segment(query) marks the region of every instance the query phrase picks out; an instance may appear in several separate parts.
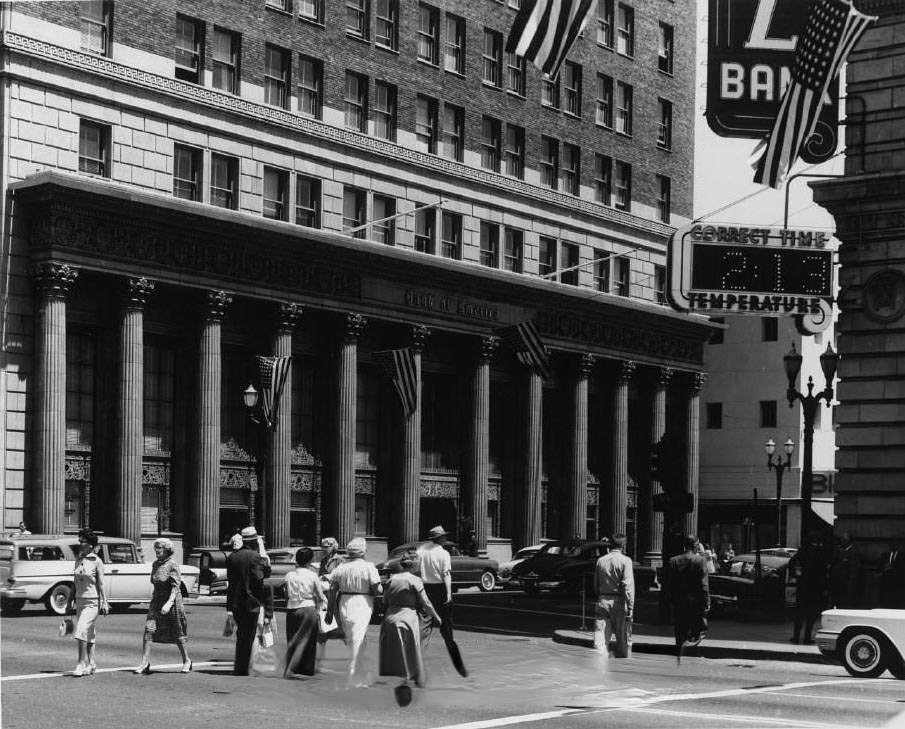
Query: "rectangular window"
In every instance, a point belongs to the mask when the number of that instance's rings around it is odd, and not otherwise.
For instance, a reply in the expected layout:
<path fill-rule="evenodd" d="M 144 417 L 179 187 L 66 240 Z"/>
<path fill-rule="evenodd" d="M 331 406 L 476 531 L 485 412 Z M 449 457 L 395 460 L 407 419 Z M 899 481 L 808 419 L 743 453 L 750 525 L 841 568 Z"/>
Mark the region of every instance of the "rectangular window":
<path fill-rule="evenodd" d="M 444 103 L 442 150 L 443 156 L 458 161 L 462 161 L 464 149 L 464 108 Z"/>
<path fill-rule="evenodd" d="M 105 56 L 109 56 L 111 22 L 113 7 L 113 3 L 99 0 L 80 1 L 80 16 L 81 50 L 85 52 Z"/>
<path fill-rule="evenodd" d="M 110 166 L 110 148 L 111 130 L 109 126 L 83 120 L 80 120 L 79 137 L 79 171 L 106 177 L 110 177 L 111 173 Z"/>
<path fill-rule="evenodd" d="M 482 59 L 482 81 L 497 87 L 502 87 L 502 72 L 503 50 L 502 34 L 500 32 L 485 28 L 484 33 L 484 43 Z"/>
<path fill-rule="evenodd" d="M 319 179 L 298 175 L 296 179 L 296 224 L 308 227 L 321 228 L 321 183 Z"/>
<path fill-rule="evenodd" d="M 659 220 L 666 223 L 670 223 L 671 207 L 671 181 L 669 177 L 657 175 L 658 190 L 657 205 L 658 216 Z"/>
<path fill-rule="evenodd" d="M 557 189 L 559 170 L 559 142 L 555 139 L 545 136 L 541 136 L 541 157 L 540 161 L 541 185 L 553 189 Z"/>
<path fill-rule="evenodd" d="M 560 172 L 561 189 L 565 192 L 574 195 L 579 195 L 580 191 L 580 147 L 565 142 L 562 146 L 562 158 Z"/>
<path fill-rule="evenodd" d="M 323 0 L 299 0 L 299 16 L 307 20 L 319 23 L 323 23 L 324 17 L 324 9 Z"/>
<path fill-rule="evenodd" d="M 426 208 L 418 207 L 415 212 L 415 250 L 424 253 L 433 254 L 435 249 L 435 233 L 436 207 Z"/>
<path fill-rule="evenodd" d="M 579 245 L 563 242 L 560 248 L 561 257 L 560 276 L 560 281 L 565 284 L 577 286 L 579 282 L 579 271 L 577 267 L 579 264 Z"/>
<path fill-rule="evenodd" d="M 545 75 L 541 78 L 541 101 L 542 105 L 555 109 L 560 109 L 560 78 L 559 74 L 553 81 Z"/>
<path fill-rule="evenodd" d="M 613 30 L 614 24 L 614 5 L 613 0 L 598 0 L 597 35 L 597 43 L 608 48 L 612 48 L 614 36 Z"/>
<path fill-rule="evenodd" d="M 722 429 L 722 403 L 706 403 L 706 429 Z"/>
<path fill-rule="evenodd" d="M 183 16 L 177 16 L 176 25 L 175 54 L 175 78 L 198 84 L 201 80 L 203 37 L 203 23 Z"/>
<path fill-rule="evenodd" d="M 500 168 L 501 144 L 501 121 L 485 115 L 482 120 L 481 159 L 481 164 L 483 168 L 499 172 Z"/>
<path fill-rule="evenodd" d="M 375 133 L 377 137 L 392 141 L 396 141 L 397 119 L 397 87 L 384 81 L 375 81 L 374 113 L 375 127 Z"/>
<path fill-rule="evenodd" d="M 239 35 L 220 28 L 214 28 L 212 55 L 212 82 L 214 88 L 233 94 L 238 94 L 238 78 L 240 39 Z"/>
<path fill-rule="evenodd" d="M 202 150 L 177 144 L 174 148 L 173 179 L 173 195 L 178 198 L 196 201 L 202 201 Z"/>
<path fill-rule="evenodd" d="M 418 50 L 418 59 L 433 65 L 439 64 L 439 8 L 420 2 L 419 9 Z"/>
<path fill-rule="evenodd" d="M 523 231 L 507 227 L 505 230 L 505 242 L 503 266 L 505 270 L 521 273 L 523 268 Z"/>
<path fill-rule="evenodd" d="M 605 205 L 612 205 L 612 159 L 608 156 L 597 154 L 595 156 L 595 175 L 594 179 L 595 199 L 596 201 Z"/>
<path fill-rule="evenodd" d="M 504 152 L 505 168 L 505 173 L 510 176 L 520 179 L 524 179 L 525 150 L 525 132 L 524 128 L 513 124 L 507 124 Z"/>
<path fill-rule="evenodd" d="M 666 290 L 667 286 L 667 274 L 665 266 L 655 265 L 654 271 L 655 291 L 655 299 L 658 304 L 665 305 L 667 302 Z"/>
<path fill-rule="evenodd" d="M 396 221 L 394 216 L 396 215 L 396 199 L 375 194 L 373 216 L 374 221 L 373 228 L 373 240 L 388 245 L 394 245 L 395 241 Z"/>
<path fill-rule="evenodd" d="M 631 165 L 617 160 L 615 163 L 614 206 L 618 209 L 628 211 L 631 209 Z"/>
<path fill-rule="evenodd" d="M 773 400 L 771 401 L 760 401 L 759 405 L 760 413 L 760 428 L 775 428 L 777 425 L 777 402 Z"/>
<path fill-rule="evenodd" d="M 288 220 L 288 209 L 289 177 L 286 171 L 264 166 L 263 175 L 263 216 L 268 219 L 281 220 Z"/>
<path fill-rule="evenodd" d="M 377 0 L 376 11 L 376 20 L 375 43 L 386 48 L 393 50 L 398 50 L 398 0 Z"/>
<path fill-rule="evenodd" d="M 552 275 L 556 272 L 557 268 L 556 264 L 557 256 L 557 242 L 555 238 L 544 236 L 540 236 L 538 257 L 539 263 L 539 275 L 556 281 L 556 277 Z"/>
<path fill-rule="evenodd" d="M 369 39 L 370 13 L 370 0 L 346 0 L 346 34 L 363 39 Z"/>
<path fill-rule="evenodd" d="M 620 2 L 618 6 L 617 29 L 617 52 L 627 56 L 634 56 L 634 12 L 633 8 Z"/>
<path fill-rule="evenodd" d="M 633 86 L 622 82 L 617 82 L 616 93 L 616 131 L 628 135 L 632 135 L 633 99 Z"/>
<path fill-rule="evenodd" d="M 582 67 L 578 64 L 568 61 L 563 64 L 562 74 L 563 111 L 576 116 L 581 116 L 581 107 L 582 103 L 581 96 L 582 72 Z"/>
<path fill-rule="evenodd" d="M 322 118 L 323 90 L 323 65 L 320 60 L 300 54 L 299 59 L 298 82 L 298 111 L 303 115 L 318 119 Z"/>
<path fill-rule="evenodd" d="M 464 75 L 465 71 L 465 52 L 466 26 L 464 18 L 448 13 L 446 17 L 445 56 L 445 68 L 449 71 Z"/>
<path fill-rule="evenodd" d="M 437 152 L 438 128 L 438 100 L 418 94 L 416 105 L 415 133 L 416 137 L 416 147 L 422 151 L 434 154 Z"/>
<path fill-rule="evenodd" d="M 659 113 L 659 117 L 657 141 L 657 145 L 664 149 L 671 149 L 672 143 L 672 102 L 662 99 L 658 99 Z"/>
<path fill-rule="evenodd" d="M 264 95 L 264 103 L 283 108 L 289 108 L 289 78 L 290 56 L 289 51 L 267 44 L 265 48 Z"/>
<path fill-rule="evenodd" d="M 236 209 L 238 196 L 238 159 L 212 153 L 211 158 L 211 178 L 210 199 L 211 205 L 231 209 Z"/>
<path fill-rule="evenodd" d="M 610 292 L 610 253 L 600 249 L 594 249 L 594 263 L 593 267 L 594 277 L 594 286 L 596 290 L 608 293 Z"/>
<path fill-rule="evenodd" d="M 441 255 L 446 258 L 457 260 L 461 258 L 462 234 L 462 217 L 460 214 L 443 211 L 441 221 L 442 221 L 441 238 Z"/>
<path fill-rule="evenodd" d="M 672 75 L 673 71 L 674 53 L 673 27 L 660 21 L 659 29 L 658 67 L 660 71 Z"/>
<path fill-rule="evenodd" d="M 630 296 L 630 278 L 631 268 L 630 261 L 627 257 L 623 256 L 616 259 L 616 269 L 615 294 L 622 296 Z"/>
<path fill-rule="evenodd" d="M 524 57 L 520 57 L 510 53 L 506 53 L 507 75 L 507 90 L 508 90 L 520 96 L 525 96 L 526 61 Z"/>
<path fill-rule="evenodd" d="M 613 81 L 612 77 L 602 74 L 597 74 L 597 89 L 596 110 L 595 119 L 596 123 L 608 128 L 612 128 L 613 120 Z"/>
<path fill-rule="evenodd" d="M 366 224 L 367 208 L 367 199 L 366 192 L 360 189 L 349 187 L 344 187 L 343 192 L 343 223 L 344 233 L 361 227 Z M 364 239 L 366 236 L 366 229 L 363 228 L 353 233 L 354 237 Z"/>
<path fill-rule="evenodd" d="M 493 268 L 499 268 L 499 226 L 490 223 L 480 222 L 480 264 L 486 266 Z"/>
<path fill-rule="evenodd" d="M 367 115 L 368 77 L 347 71 L 345 78 L 345 91 L 344 104 L 345 126 L 367 133 Z"/>
<path fill-rule="evenodd" d="M 762 341 L 767 342 L 778 341 L 778 319 L 776 318 L 769 317 L 761 319 L 762 325 Z"/>
<path fill-rule="evenodd" d="M 289 4 L 290 0 L 266 0 L 266 5 L 277 9 L 285 12 L 289 10 Z"/>

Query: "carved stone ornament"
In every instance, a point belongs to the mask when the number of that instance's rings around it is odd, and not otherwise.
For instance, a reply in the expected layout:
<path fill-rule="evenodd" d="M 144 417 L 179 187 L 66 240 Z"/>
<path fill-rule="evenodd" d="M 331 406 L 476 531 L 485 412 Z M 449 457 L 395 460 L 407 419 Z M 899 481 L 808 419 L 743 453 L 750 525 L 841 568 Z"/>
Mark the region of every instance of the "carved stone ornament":
<path fill-rule="evenodd" d="M 322 467 L 323 463 L 321 459 L 312 454 L 303 443 L 297 443 L 293 448 L 290 454 L 290 458 L 292 466 L 311 466 Z"/>
<path fill-rule="evenodd" d="M 358 339 L 361 335 L 364 328 L 367 324 L 367 318 L 360 314 L 350 313 L 346 315 L 344 336 L 347 340 L 352 339 Z"/>
<path fill-rule="evenodd" d="M 34 278 L 35 283 L 43 298 L 50 299 L 65 299 L 68 295 L 78 276 L 78 269 L 70 265 L 53 262 L 41 262 L 32 265 L 29 270 L 30 275 Z"/>
<path fill-rule="evenodd" d="M 661 388 L 665 388 L 669 386 L 673 378 L 675 373 L 673 368 L 665 367 L 661 367 L 657 372 L 657 385 Z"/>
<path fill-rule="evenodd" d="M 488 500 L 493 501 L 499 501 L 501 492 L 501 486 L 499 482 L 490 482 L 487 486 L 487 490 L 486 495 Z"/>
<path fill-rule="evenodd" d="M 413 325 L 411 329 L 411 345 L 415 350 L 419 351 L 423 350 L 427 339 L 430 334 L 430 330 L 428 327 L 421 325 Z"/>
<path fill-rule="evenodd" d="M 888 268 L 878 271 L 869 277 L 864 285 L 863 302 L 865 315 L 872 320 L 879 323 L 889 323 L 899 320 L 905 313 L 905 275 L 900 270 Z"/>
<path fill-rule="evenodd" d="M 587 506 L 597 506 L 599 501 L 599 487 L 590 485 L 587 488 L 586 492 Z"/>
<path fill-rule="evenodd" d="M 444 480 L 422 477 L 420 484 L 420 493 L 421 497 L 434 498 L 458 499 L 459 495 L 459 489 L 458 482 L 454 480 Z"/>
<path fill-rule="evenodd" d="M 618 376 L 618 382 L 621 384 L 628 384 L 632 379 L 637 368 L 637 363 L 633 361 L 627 360 L 621 362 L 621 364 Z"/>
<path fill-rule="evenodd" d="M 205 319 L 209 321 L 220 321 L 225 315 L 226 309 L 232 302 L 232 297 L 228 295 L 224 290 L 207 291 L 205 314 Z"/>
<path fill-rule="evenodd" d="M 493 336 L 485 336 L 480 339 L 480 344 L 479 361 L 482 363 L 488 363 L 491 361 L 499 347 L 500 343 L 500 338 Z"/>
<path fill-rule="evenodd" d="M 372 472 L 368 472 L 366 473 L 356 473 L 354 479 L 354 488 L 356 494 L 373 495 L 376 493 L 376 473 Z"/>
<path fill-rule="evenodd" d="M 251 455 L 240 447 L 234 437 L 230 437 L 225 443 L 221 443 L 220 450 L 220 460 L 251 462 L 255 460 Z"/>
<path fill-rule="evenodd" d="M 589 379 L 596 363 L 596 358 L 593 354 L 584 353 L 579 355 L 578 360 L 578 374 L 580 379 Z"/>
<path fill-rule="evenodd" d="M 156 287 L 156 283 L 148 278 L 141 277 L 139 278 L 131 278 L 127 280 L 126 301 L 126 307 L 130 309 L 143 309 L 146 305 L 149 297 Z"/>
<path fill-rule="evenodd" d="M 169 473 L 169 463 L 154 463 L 144 462 L 142 466 L 142 485 L 147 486 L 168 486 L 170 482 Z"/>
<path fill-rule="evenodd" d="M 322 474 L 318 471 L 306 469 L 299 469 L 293 468 L 291 472 L 290 485 L 290 491 L 294 491 L 310 493 L 316 493 L 321 491 L 322 483 Z"/>
<path fill-rule="evenodd" d="M 701 392 L 706 383 L 708 376 L 706 372 L 695 372 L 691 374 L 689 387 L 693 395 Z"/>
<path fill-rule="evenodd" d="M 233 467 L 229 467 L 221 465 L 219 484 L 220 488 L 226 488 L 257 491 L 258 487 L 256 469 L 253 467 L 245 467 L 241 466 Z"/>
<path fill-rule="evenodd" d="M 66 454 L 65 461 L 65 480 L 70 481 L 91 482 L 91 454 L 81 455 Z"/>
<path fill-rule="evenodd" d="M 303 313 L 303 307 L 295 303 L 280 303 L 278 313 L 278 329 L 282 332 L 290 332 L 297 327 Z"/>

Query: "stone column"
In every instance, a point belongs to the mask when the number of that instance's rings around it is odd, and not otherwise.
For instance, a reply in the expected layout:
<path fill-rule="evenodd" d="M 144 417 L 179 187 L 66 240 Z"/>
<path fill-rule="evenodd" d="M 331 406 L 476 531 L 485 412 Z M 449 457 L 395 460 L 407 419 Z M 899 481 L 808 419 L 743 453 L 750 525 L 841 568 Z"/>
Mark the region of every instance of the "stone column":
<path fill-rule="evenodd" d="M 652 406 L 651 425 L 651 445 L 659 443 L 666 431 L 666 408 L 667 390 L 674 373 L 673 368 L 661 367 L 657 373 L 657 378 Z M 664 517 L 663 512 L 651 508 L 649 522 L 649 548 L 643 559 L 645 564 L 653 564 L 658 565 L 662 563 L 662 556 Z M 663 492 L 662 484 L 658 481 L 651 478 L 649 485 L 649 496 L 648 503 L 653 504 L 653 496 Z"/>
<path fill-rule="evenodd" d="M 120 337 L 118 404 L 116 415 L 116 455 L 115 470 L 116 534 L 141 544 L 141 509 L 142 485 L 144 369 L 143 362 L 143 313 L 149 296 L 155 288 L 155 282 L 143 277 L 129 279 L 127 283 L 126 301 L 121 314 Z"/>
<path fill-rule="evenodd" d="M 335 442 L 335 486 L 333 506 L 334 513 L 329 521 L 333 526 L 334 534 L 342 547 L 353 537 L 355 517 L 355 453 L 356 437 L 358 341 L 367 320 L 363 315 L 350 313 L 346 315 L 343 336 L 340 347 L 337 377 L 338 383 L 336 419 L 337 427 Z"/>
<path fill-rule="evenodd" d="M 636 368 L 636 363 L 632 361 L 623 361 L 620 366 L 614 396 L 612 429 L 611 498 L 611 513 L 609 524 L 612 529 L 611 534 L 625 533 L 628 501 L 628 441 L 629 423 L 628 404 L 629 386 Z"/>
<path fill-rule="evenodd" d="M 581 354 L 578 360 L 572 392 L 572 422 L 570 444 L 568 479 L 570 496 L 569 503 L 569 518 L 566 537 L 573 538 L 586 538 L 588 468 L 587 464 L 588 442 L 588 393 L 589 379 L 596 361 L 595 356 L 588 354 Z"/>
<path fill-rule="evenodd" d="M 421 365 L 422 351 L 430 331 L 426 326 L 416 325 L 411 328 L 411 346 L 414 351 L 414 363 L 416 379 L 416 402 L 414 412 L 404 416 L 403 427 L 402 454 L 401 458 L 402 466 L 401 531 L 400 537 L 403 542 L 415 541 L 420 538 L 420 488 L 421 466 L 421 392 L 422 388 Z"/>
<path fill-rule="evenodd" d="M 513 506 L 519 519 L 514 535 L 516 542 L 512 547 L 516 549 L 539 542 L 542 536 L 541 509 L 542 481 L 542 456 L 543 380 L 541 375 L 533 369 L 529 369 L 527 374 L 523 439 L 524 447 L 522 468 L 523 478 L 521 493 L 516 489 L 516 499 L 520 502 Z"/>
<path fill-rule="evenodd" d="M 687 405 L 686 428 L 687 438 L 686 449 L 686 458 L 687 468 L 686 477 L 687 489 L 693 500 L 693 511 L 686 516 L 686 534 L 697 534 L 699 506 L 699 476 L 700 454 L 699 440 L 700 432 L 700 393 L 706 382 L 707 374 L 703 372 L 692 373 Z"/>
<path fill-rule="evenodd" d="M 53 262 L 41 262 L 29 268 L 38 294 L 35 328 L 36 362 L 35 379 L 35 417 L 34 502 L 32 506 L 33 532 L 60 533 L 63 527 L 65 488 L 66 348 L 66 299 L 78 275 L 78 270 L 71 266 Z"/>
<path fill-rule="evenodd" d="M 490 375 L 490 363 L 499 345 L 499 338 L 488 336 L 481 339 L 479 352 L 472 379 L 472 386 L 470 436 L 466 459 L 462 473 L 464 490 L 468 497 L 466 516 L 471 516 L 479 550 L 486 550 L 487 528 L 487 495 L 489 472 Z"/>
<path fill-rule="evenodd" d="M 266 483 L 269 492 L 265 498 L 266 510 L 264 522 L 264 528 L 268 543 L 274 546 L 290 544 L 291 425 L 292 403 L 292 369 L 295 365 L 291 363 L 277 408 L 278 419 L 274 424 L 269 442 Z M 284 303 L 279 305 L 277 326 L 273 341 L 273 354 L 280 357 L 292 355 L 293 332 L 303 312 L 299 304 Z"/>
<path fill-rule="evenodd" d="M 208 291 L 202 314 L 203 318 L 199 345 L 197 423 L 196 437 L 197 459 L 197 476 L 192 518 L 197 546 L 215 546 L 219 545 L 220 459 L 221 437 L 221 379 L 222 367 L 221 344 L 221 322 L 232 299 L 225 291 Z"/>

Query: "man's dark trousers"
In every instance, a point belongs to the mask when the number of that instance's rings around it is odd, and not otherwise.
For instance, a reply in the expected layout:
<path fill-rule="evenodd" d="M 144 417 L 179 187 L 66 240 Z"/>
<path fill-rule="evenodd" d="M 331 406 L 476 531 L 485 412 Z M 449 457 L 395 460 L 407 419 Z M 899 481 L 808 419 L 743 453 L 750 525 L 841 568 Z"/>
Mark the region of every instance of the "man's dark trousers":
<path fill-rule="evenodd" d="M 236 622 L 236 642 L 233 675 L 242 676 L 250 676 L 250 663 L 253 644 L 257 637 L 257 632 L 259 616 L 259 611 L 250 612 L 234 613 L 234 618 Z"/>
<path fill-rule="evenodd" d="M 440 617 L 442 621 L 440 632 L 444 642 L 448 644 L 453 641 L 453 626 L 452 603 L 447 601 L 447 591 L 444 583 L 424 583 L 425 592 Z"/>

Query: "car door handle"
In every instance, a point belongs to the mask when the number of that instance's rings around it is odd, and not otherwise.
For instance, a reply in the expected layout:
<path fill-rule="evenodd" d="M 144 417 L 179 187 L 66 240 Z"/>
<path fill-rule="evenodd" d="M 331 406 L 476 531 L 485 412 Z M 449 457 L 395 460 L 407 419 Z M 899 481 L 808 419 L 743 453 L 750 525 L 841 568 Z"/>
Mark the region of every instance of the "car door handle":
<path fill-rule="evenodd" d="M 110 571 L 112 572 L 110 573 L 114 574 L 118 574 L 120 570 L 116 569 L 114 569 Z"/>

